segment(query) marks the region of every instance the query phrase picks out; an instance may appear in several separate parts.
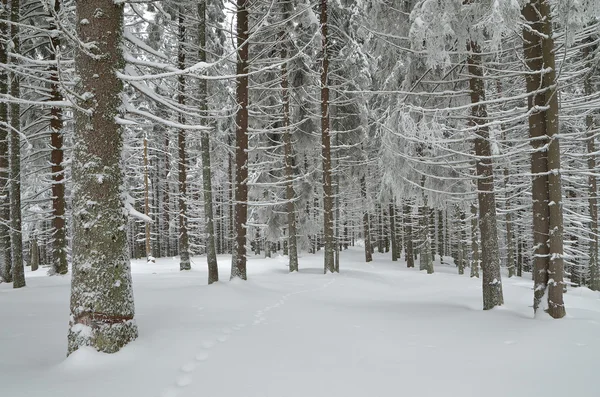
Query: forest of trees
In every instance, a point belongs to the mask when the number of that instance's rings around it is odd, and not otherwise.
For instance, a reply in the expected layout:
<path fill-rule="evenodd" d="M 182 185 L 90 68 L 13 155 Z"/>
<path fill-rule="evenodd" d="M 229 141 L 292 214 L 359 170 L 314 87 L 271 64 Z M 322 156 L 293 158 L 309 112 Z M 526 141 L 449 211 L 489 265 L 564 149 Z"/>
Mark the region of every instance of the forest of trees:
<path fill-rule="evenodd" d="M 113 353 L 137 336 L 129 259 L 179 256 L 181 271 L 192 268 L 191 255 L 207 255 L 210 283 L 218 281 L 217 254 L 232 254 L 231 277 L 246 279 L 247 255 L 288 255 L 290 272 L 299 271 L 298 253 L 324 250 L 324 273 L 344 272 L 338 253 L 359 241 L 364 242 L 366 262 L 376 250 L 433 274 L 433 261 L 453 259 L 459 273 L 481 278 L 484 310 L 504 304 L 500 268 L 507 268 L 508 277 L 533 276 L 533 309 L 557 318 L 565 316 L 563 293 L 575 285 L 600 290 L 596 141 L 600 130 L 600 0 L 174 0 L 0 0 L 0 280 L 25 287 L 25 266 L 50 268 L 50 274 L 72 274 L 69 353 L 86 344 Z"/>

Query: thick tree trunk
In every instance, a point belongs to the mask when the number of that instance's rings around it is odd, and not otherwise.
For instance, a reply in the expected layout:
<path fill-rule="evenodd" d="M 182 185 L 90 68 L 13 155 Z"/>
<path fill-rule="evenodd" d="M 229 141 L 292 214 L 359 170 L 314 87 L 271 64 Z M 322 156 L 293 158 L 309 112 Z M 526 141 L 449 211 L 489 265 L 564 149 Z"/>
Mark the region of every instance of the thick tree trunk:
<path fill-rule="evenodd" d="M 84 43 L 95 42 L 95 46 L 84 51 L 79 46 L 76 55 L 76 69 L 80 78 L 81 91 L 89 94 L 78 106 L 91 112 L 75 111 L 75 122 L 73 173 L 73 218 L 74 222 L 71 297 L 71 312 L 68 342 L 68 355 L 83 346 L 91 346 L 101 352 L 114 353 L 137 337 L 137 327 L 134 320 L 134 305 L 126 231 L 127 225 L 121 192 L 124 181 L 120 164 L 123 144 L 122 130 L 116 121 L 122 106 L 121 101 L 122 82 L 117 78 L 116 71 L 125 67 L 122 53 L 123 5 L 110 0 L 96 0 L 76 2 L 76 20 L 87 22 L 77 24 L 78 38 Z"/>
<path fill-rule="evenodd" d="M 10 123 L 11 127 L 10 136 L 10 213 L 12 261 L 13 288 L 21 288 L 26 286 L 24 272 L 22 232 L 21 193 L 21 176 L 20 171 L 21 167 L 20 144 L 21 122 L 21 107 L 19 103 L 14 102 L 10 104 Z M 11 24 L 12 52 L 18 54 L 20 51 L 20 0 L 11 0 Z M 11 82 L 10 93 L 13 98 L 20 98 L 20 75 L 13 73 L 11 76 Z M 17 59 L 11 59 L 14 67 L 19 63 Z"/>
<path fill-rule="evenodd" d="M 8 187 L 9 183 L 9 128 L 7 127 L 9 122 L 8 105 L 6 101 L 0 101 L 0 279 L 6 282 L 12 282 L 12 278 L 10 232 L 10 208 L 9 191 Z M 4 65 L 8 64 L 8 52 L 9 26 L 7 22 L 9 19 L 9 13 L 8 0 L 1 0 L 0 5 L 0 64 Z M 0 70 L 0 95 L 7 95 L 9 92 L 9 77 L 8 70 L 2 67 Z"/>
<path fill-rule="evenodd" d="M 183 128 L 178 131 L 178 184 L 179 226 L 178 247 L 180 259 L 180 270 L 191 270 L 189 250 L 188 223 L 187 210 L 187 185 L 186 132 Z M 186 35 L 186 31 L 184 10 L 183 6 L 180 6 L 178 20 L 178 68 L 181 70 L 185 69 L 186 63 L 185 45 Z M 185 77 L 183 74 L 178 77 L 178 103 L 185 106 L 186 100 L 185 96 L 186 86 L 186 82 Z M 180 124 L 185 124 L 185 118 L 180 113 L 179 118 Z"/>
<path fill-rule="evenodd" d="M 63 151 L 63 114 L 61 106 L 52 106 L 50 111 L 51 147 L 52 197 L 53 218 L 52 219 L 54 231 L 53 234 L 53 269 L 56 274 L 65 274 L 68 272 L 67 256 L 67 236 L 65 220 L 65 208 L 66 204 L 65 195 L 65 185 L 63 160 L 64 156 Z M 51 93 L 51 100 L 57 102 L 63 100 L 59 87 L 58 65 L 54 64 L 50 67 Z M 60 37 L 54 34 L 50 40 L 51 45 L 50 60 L 55 62 L 57 61 L 56 52 L 60 47 Z M 61 5 L 60 0 L 55 0 L 54 7 L 54 13 L 59 14 Z M 58 29 L 52 16 L 50 16 L 50 29 Z"/>
<path fill-rule="evenodd" d="M 554 318 L 562 318 L 565 314 L 563 298 L 563 240 L 562 199 L 560 165 L 560 151 L 558 137 L 558 102 L 556 84 L 554 45 L 550 5 L 548 0 L 530 0 L 522 10 L 523 17 L 529 23 L 529 27 L 523 30 L 525 62 L 532 73 L 526 75 L 528 98 L 528 106 L 530 110 L 529 125 L 531 143 L 534 149 L 531 158 L 533 181 L 532 187 L 534 242 L 534 312 L 542 305 L 547 306 L 547 312 Z"/>
<path fill-rule="evenodd" d="M 247 74 L 249 69 L 248 16 L 248 6 L 249 0 L 237 0 L 237 79 L 236 97 L 238 105 L 236 117 L 236 141 L 235 164 L 235 243 L 231 274 L 231 278 L 247 279 L 246 270 L 246 232 L 248 197 L 248 189 L 247 185 L 248 173 L 248 80 Z"/>
<path fill-rule="evenodd" d="M 471 93 L 471 115 L 477 136 L 475 140 L 476 167 L 479 214 L 479 228 L 481 235 L 481 253 L 483 296 L 483 309 L 487 310 L 503 304 L 503 299 L 497 231 L 496 208 L 494 189 L 494 182 L 491 146 L 489 138 L 487 106 L 481 102 L 485 101 L 485 89 L 481 56 L 479 46 L 472 41 L 469 45 L 469 54 L 467 61 L 470 78 L 469 82 Z"/>
<path fill-rule="evenodd" d="M 333 192 L 331 172 L 331 147 L 330 130 L 329 97 L 328 72 L 329 68 L 328 47 L 328 15 L 327 0 L 320 0 L 320 15 L 322 46 L 322 60 L 320 81 L 321 91 L 321 113 L 322 153 L 323 193 L 323 223 L 324 221 L 323 235 L 325 242 L 324 265 L 324 273 L 331 272 L 335 272 L 334 253 L 333 200 Z"/>
<path fill-rule="evenodd" d="M 210 139 L 208 131 L 201 131 L 201 138 L 202 164 L 204 209 L 205 217 L 206 243 L 206 247 L 208 270 L 208 285 L 217 282 L 219 278 L 215 239 L 213 201 L 211 160 L 210 155 Z M 198 12 L 199 24 L 198 26 L 199 62 L 207 62 L 206 49 L 206 1 L 200 1 L 198 4 Z M 207 97 L 208 97 L 208 80 L 200 80 L 199 95 L 199 99 L 200 103 L 199 107 L 203 117 L 201 122 L 204 126 L 208 124 L 205 120 L 209 113 Z"/>

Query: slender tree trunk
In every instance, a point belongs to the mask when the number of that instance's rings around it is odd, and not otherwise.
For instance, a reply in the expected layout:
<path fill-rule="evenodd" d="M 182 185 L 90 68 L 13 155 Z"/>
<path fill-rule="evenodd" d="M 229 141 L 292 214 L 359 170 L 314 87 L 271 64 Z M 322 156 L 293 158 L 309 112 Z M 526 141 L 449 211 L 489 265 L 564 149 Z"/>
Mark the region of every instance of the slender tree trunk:
<path fill-rule="evenodd" d="M 505 198 L 505 210 L 506 212 L 505 217 L 506 227 L 507 261 L 508 277 L 510 278 L 514 276 L 516 271 L 515 263 L 514 246 L 513 237 L 512 222 L 512 218 L 510 206 L 510 195 L 508 190 L 508 186 L 509 174 L 508 168 L 504 168 L 504 185 L 506 197 Z"/>
<path fill-rule="evenodd" d="M 248 6 L 249 0 L 237 0 L 237 82 L 236 95 L 238 106 L 236 122 L 235 185 L 235 238 L 234 255 L 232 263 L 231 278 L 247 279 L 246 270 L 246 234 L 248 190 L 247 184 L 248 172 L 248 78 L 247 74 L 249 69 L 248 16 Z"/>
<path fill-rule="evenodd" d="M 287 223 L 288 233 L 287 246 L 290 272 L 298 271 L 297 227 L 296 222 L 295 193 L 293 184 L 294 174 L 294 163 L 292 141 L 292 136 L 290 128 L 290 113 L 288 72 L 287 67 L 287 45 L 286 24 L 280 34 L 281 46 L 281 58 L 283 62 L 281 68 L 281 81 L 283 109 L 283 121 L 284 133 L 283 132 L 286 189 L 287 211 Z M 282 0 L 282 9 L 283 7 L 282 19 L 286 21 L 289 17 L 288 7 L 291 5 L 288 0 Z"/>
<path fill-rule="evenodd" d="M 65 187 L 63 157 L 63 114 L 61 106 L 52 106 L 50 111 L 51 147 L 52 197 L 53 218 L 52 219 L 54 231 L 53 236 L 53 269 L 56 274 L 65 274 L 68 272 L 67 255 L 67 244 L 65 218 Z M 57 102 L 63 100 L 59 87 L 58 64 L 53 63 L 50 68 L 51 92 L 51 100 Z M 50 40 L 51 47 L 50 56 L 51 61 L 57 62 L 56 52 L 60 49 L 61 42 L 59 36 L 53 35 Z M 57 15 L 60 11 L 61 4 L 60 0 L 55 0 L 54 7 L 54 13 Z M 50 15 L 50 29 L 57 29 L 54 18 Z"/>
<path fill-rule="evenodd" d="M 437 224 L 438 224 L 437 236 L 438 242 L 437 246 L 438 250 L 438 253 L 440 257 L 440 263 L 444 263 L 444 232 L 443 234 L 444 226 L 444 217 L 443 210 L 438 210 L 437 213 L 438 220 Z"/>
<path fill-rule="evenodd" d="M 411 211 L 411 206 L 409 201 L 404 207 L 405 234 L 405 240 L 406 248 L 405 259 L 407 263 L 407 268 L 412 268 L 415 266 L 414 262 L 413 237 L 413 233 Z"/>
<path fill-rule="evenodd" d="M 589 288 L 595 291 L 600 291 L 600 271 L 598 255 L 599 246 L 598 211 L 598 193 L 596 173 L 596 162 L 595 135 L 598 128 L 595 119 L 598 112 L 586 115 L 586 124 L 587 130 L 586 134 L 588 159 L 587 161 L 589 173 L 588 180 L 589 197 L 588 202 L 590 220 L 589 231 L 590 229 L 589 237 L 590 241 L 589 246 L 589 263 L 588 263 L 590 279 Z M 593 60 L 591 55 L 597 48 L 597 44 L 590 48 L 595 38 L 591 37 L 583 41 L 587 44 L 584 50 L 584 55 L 591 69 Z M 593 95 L 595 91 L 591 79 L 589 75 L 584 82 L 584 90 L 587 97 Z"/>
<path fill-rule="evenodd" d="M 38 270 L 39 266 L 40 257 L 39 252 L 39 248 L 37 240 L 35 236 L 33 236 L 31 242 L 30 259 L 31 271 L 35 271 Z"/>
<path fill-rule="evenodd" d="M 9 121 L 8 106 L 7 101 L 0 101 L 0 279 L 8 282 L 12 282 L 12 277 L 10 233 L 9 225 L 10 221 L 9 178 L 9 130 L 8 126 Z M 8 0 L 1 0 L 0 5 L 0 64 L 4 65 L 8 64 L 8 50 L 9 28 L 9 13 Z M 9 74 L 6 68 L 0 67 L 0 95 L 7 95 L 9 92 Z"/>
<path fill-rule="evenodd" d="M 180 259 L 180 270 L 191 270 L 189 250 L 188 223 L 187 216 L 187 183 L 186 132 L 183 128 L 178 131 L 178 184 L 179 190 L 178 194 L 179 216 L 179 229 L 178 244 Z M 181 70 L 185 69 L 186 61 L 185 47 L 186 33 L 184 7 L 180 5 L 178 20 L 178 68 Z M 186 100 L 185 96 L 186 86 L 185 76 L 183 74 L 178 77 L 178 104 L 185 105 Z M 180 124 L 185 124 L 185 118 L 180 113 L 179 120 Z"/>
<path fill-rule="evenodd" d="M 328 49 L 328 15 L 327 0 L 320 0 L 320 15 L 322 46 L 321 84 L 321 112 L 322 152 L 323 192 L 323 220 L 324 224 L 323 233 L 325 242 L 324 265 L 324 273 L 331 272 L 335 272 L 334 253 L 333 205 L 333 193 L 331 171 L 331 148 L 330 131 L 329 98 L 328 73 L 329 68 Z"/>
<path fill-rule="evenodd" d="M 479 235 L 477 215 L 478 215 L 478 210 L 476 206 L 472 204 L 471 209 L 471 242 L 472 260 L 471 264 L 470 277 L 475 277 L 479 278 L 480 257 L 479 254 Z"/>
<path fill-rule="evenodd" d="M 466 229 L 465 218 L 465 213 L 463 210 L 459 210 L 458 218 L 460 223 L 460 232 L 458 233 L 459 237 L 457 248 L 458 259 L 457 266 L 459 275 L 463 275 L 465 267 L 466 267 L 467 257 L 465 248 L 466 244 L 465 237 L 466 239 L 466 234 L 465 227 Z"/>
<path fill-rule="evenodd" d="M 558 100 L 557 96 L 554 45 L 550 5 L 547 0 L 530 0 L 522 10 L 523 18 L 531 25 L 523 31 L 525 60 L 528 67 L 533 72 L 526 75 L 528 98 L 528 106 L 530 110 L 529 127 L 531 142 L 534 149 L 531 158 L 533 181 L 532 191 L 534 238 L 534 312 L 538 310 L 541 304 L 546 305 L 548 313 L 554 318 L 562 318 L 566 314 L 563 299 L 563 240 L 562 199 L 560 165 L 560 151 L 558 137 Z"/>
<path fill-rule="evenodd" d="M 170 213 L 171 208 L 170 203 L 170 191 L 169 176 L 171 167 L 170 166 L 170 153 L 169 148 L 170 144 L 169 133 L 169 128 L 164 128 L 164 147 L 165 151 L 164 156 L 164 165 L 163 169 L 159 170 L 161 173 L 161 178 L 163 182 L 162 201 L 163 209 L 162 207 L 163 221 L 163 238 L 164 244 L 162 244 L 164 251 L 164 256 L 171 256 Z"/>
<path fill-rule="evenodd" d="M 150 215 L 149 190 L 148 163 L 148 142 L 145 136 L 143 140 L 144 160 L 144 213 L 148 218 Z M 151 240 L 151 225 L 149 222 L 145 222 L 145 242 L 146 260 L 154 262 L 152 255 Z"/>
<path fill-rule="evenodd" d="M 80 78 L 81 91 L 93 94 L 80 102 L 78 106 L 91 112 L 75 111 L 75 125 L 73 169 L 73 218 L 74 222 L 70 325 L 68 339 L 68 355 L 83 346 L 90 346 L 99 351 L 110 353 L 115 352 L 137 337 L 137 327 L 134 318 L 134 306 L 126 228 L 128 223 L 124 213 L 121 191 L 123 184 L 121 161 L 123 142 L 122 131 L 115 119 L 120 115 L 122 84 L 115 72 L 125 67 L 121 49 L 123 22 L 123 5 L 110 0 L 95 0 L 76 2 L 76 21 L 88 21 L 77 25 L 78 38 L 84 43 L 92 42 L 97 45 L 84 51 L 79 46 L 76 55 L 76 70 Z"/>
<path fill-rule="evenodd" d="M 213 200 L 211 162 L 210 153 L 210 138 L 207 131 L 201 131 L 201 138 L 202 164 L 204 206 L 206 237 L 206 248 L 208 268 L 208 285 L 218 281 L 219 280 L 215 240 Z M 207 62 L 206 49 L 206 1 L 198 1 L 198 12 L 199 24 L 198 26 L 199 62 Z M 208 81 L 204 79 L 200 81 L 199 93 L 200 109 L 203 117 L 202 120 L 203 125 L 207 125 L 205 119 L 209 114 L 208 103 L 207 99 L 208 95 Z"/>
<path fill-rule="evenodd" d="M 366 262 L 372 262 L 372 252 L 370 231 L 369 216 L 367 208 L 367 203 L 366 178 L 363 176 L 361 179 L 361 191 L 363 199 L 363 223 L 364 237 L 365 259 Z"/>
<path fill-rule="evenodd" d="M 390 225 L 391 245 L 392 257 L 392 261 L 397 261 L 399 257 L 398 244 L 396 233 L 395 207 L 394 203 L 389 203 Z"/>
<path fill-rule="evenodd" d="M 496 208 L 494 189 L 494 182 L 491 146 L 489 138 L 487 106 L 481 102 L 485 101 L 485 89 L 481 56 L 479 46 L 472 41 L 469 45 L 469 54 L 467 61 L 470 78 L 469 82 L 471 93 L 471 115 L 477 136 L 475 140 L 476 167 L 479 214 L 479 228 L 481 235 L 481 253 L 483 296 L 483 309 L 487 310 L 503 304 L 503 299 L 497 231 Z"/>
<path fill-rule="evenodd" d="M 428 203 L 424 188 L 425 186 L 425 177 L 423 176 L 421 180 L 421 187 L 423 204 L 419 211 L 421 227 L 420 230 L 421 243 L 419 247 L 420 259 L 420 270 L 426 270 L 428 274 L 432 274 L 434 271 L 433 262 L 431 257 L 432 249 L 431 251 L 430 230 L 430 226 L 429 222 L 430 220 Z"/>
<path fill-rule="evenodd" d="M 21 193 L 21 185 L 20 160 L 21 106 L 16 102 L 10 103 L 10 123 L 11 127 L 10 138 L 10 214 L 13 282 L 13 288 L 21 288 L 26 286 L 24 272 L 22 232 Z M 12 51 L 16 54 L 20 53 L 20 0 L 11 0 L 11 25 Z M 12 72 L 10 92 L 13 98 L 20 98 L 20 76 Z M 18 64 L 18 59 L 11 59 L 13 66 Z"/>

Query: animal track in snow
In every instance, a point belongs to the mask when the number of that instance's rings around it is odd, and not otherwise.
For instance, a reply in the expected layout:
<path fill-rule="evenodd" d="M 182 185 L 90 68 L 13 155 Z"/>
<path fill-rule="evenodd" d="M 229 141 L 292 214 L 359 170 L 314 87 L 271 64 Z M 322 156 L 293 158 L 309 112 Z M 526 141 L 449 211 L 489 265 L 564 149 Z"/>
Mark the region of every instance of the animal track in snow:
<path fill-rule="evenodd" d="M 180 367 L 180 372 L 175 381 L 175 386 L 171 386 L 165 389 L 160 395 L 160 397 L 178 397 L 182 389 L 190 385 L 193 381 L 192 373 L 197 369 L 197 365 L 209 359 L 208 350 L 213 348 L 217 342 L 224 343 L 228 341 L 235 331 L 239 331 L 247 326 L 245 323 L 238 323 L 227 327 L 223 327 L 220 334 L 214 340 L 203 340 L 200 345 L 202 349 L 195 354 L 195 362 L 191 361 L 184 364 Z M 315 291 L 323 289 L 335 282 L 334 278 L 320 287 L 312 289 L 307 289 L 285 294 L 280 297 L 276 302 L 261 309 L 256 311 L 254 315 L 255 319 L 252 325 L 267 324 L 265 315 L 272 310 L 281 307 L 291 296 L 303 293 Z M 199 311 L 204 309 L 203 307 L 195 307 Z"/>

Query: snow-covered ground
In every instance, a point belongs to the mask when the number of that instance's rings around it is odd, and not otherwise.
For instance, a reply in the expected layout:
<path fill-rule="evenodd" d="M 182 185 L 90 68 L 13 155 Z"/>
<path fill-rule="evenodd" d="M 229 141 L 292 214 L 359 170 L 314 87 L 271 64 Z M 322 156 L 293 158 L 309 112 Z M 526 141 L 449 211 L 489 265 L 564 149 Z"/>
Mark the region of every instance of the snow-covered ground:
<path fill-rule="evenodd" d="M 599 396 L 600 294 L 583 288 L 569 290 L 565 297 L 568 317 L 562 320 L 532 319 L 532 282 L 526 278 L 504 279 L 505 306 L 497 310 L 482 312 L 480 280 L 457 275 L 455 266 L 437 264 L 434 275 L 430 276 L 376 253 L 374 263 L 365 265 L 360 247 L 342 253 L 340 275 L 322 275 L 322 255 L 302 255 L 299 274 L 287 274 L 285 257 L 269 259 L 253 258 L 248 263 L 249 281 L 223 282 L 207 287 L 205 258 L 193 258 L 193 271 L 179 272 L 177 259 L 159 259 L 156 264 L 133 261 L 133 273 L 139 338 L 116 355 L 105 355 L 84 348 L 65 360 L 70 277 L 45 277 L 45 270 L 27 274 L 28 288 L 13 291 L 8 284 L 0 285 L 0 396 L 15 397 L 323 397 L 383 396 L 438 397 Z M 228 281 L 230 259 L 219 257 L 220 277 Z"/>

